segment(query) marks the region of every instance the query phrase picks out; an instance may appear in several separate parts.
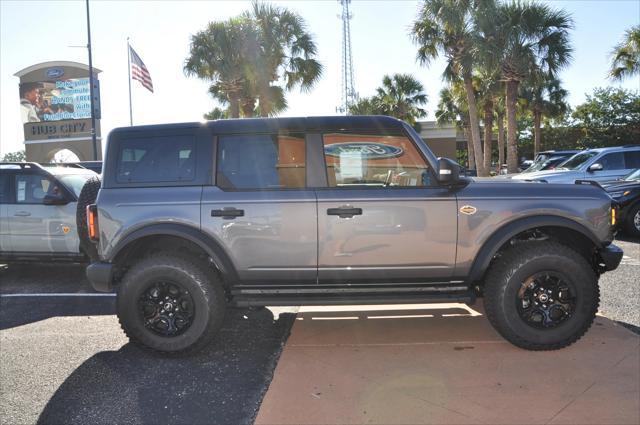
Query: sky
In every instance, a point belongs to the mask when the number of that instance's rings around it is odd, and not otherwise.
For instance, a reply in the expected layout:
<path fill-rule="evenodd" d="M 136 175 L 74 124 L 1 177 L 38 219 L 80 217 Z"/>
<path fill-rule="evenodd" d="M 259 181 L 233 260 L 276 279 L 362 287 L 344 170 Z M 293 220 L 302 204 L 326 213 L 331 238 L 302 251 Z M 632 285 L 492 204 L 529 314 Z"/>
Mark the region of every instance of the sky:
<path fill-rule="evenodd" d="M 208 83 L 184 75 L 182 68 L 189 51 L 190 37 L 212 21 L 223 20 L 241 13 L 250 7 L 249 1 L 144 1 L 90 0 L 93 65 L 100 70 L 102 117 L 101 124 L 103 136 L 116 127 L 129 125 L 127 57 L 127 37 L 150 71 L 155 93 L 150 93 L 136 81 L 132 82 L 134 124 L 198 121 L 216 105 L 207 93 Z M 23 131 L 20 116 L 17 71 L 40 62 L 59 60 L 88 63 L 86 48 L 78 47 L 86 45 L 86 13 L 84 1 L 22 1 L 0 0 L 0 155 L 23 149 Z M 429 97 L 427 119 L 433 119 L 440 89 L 444 86 L 441 77 L 445 65 L 442 60 L 435 61 L 427 69 L 415 61 L 416 49 L 409 35 L 409 28 L 417 13 L 420 2 L 411 0 L 354 0 L 351 7 L 352 15 L 351 28 L 356 90 L 360 96 L 372 95 L 386 73 L 411 73 L 422 82 Z M 575 51 L 573 63 L 560 74 L 573 106 L 580 104 L 595 87 L 619 86 L 640 91 L 640 78 L 614 83 L 607 79 L 610 52 L 628 27 L 640 23 L 640 0 L 606 0 L 592 1 L 574 0 L 569 1 L 547 1 L 552 7 L 563 8 L 573 16 L 575 27 L 571 36 Z M 289 108 L 282 116 L 334 115 L 340 103 L 341 29 L 340 6 L 337 0 L 272 1 L 297 12 L 305 19 L 318 47 L 318 59 L 324 66 L 324 75 L 312 91 L 303 94 L 297 90 L 288 95 Z"/>

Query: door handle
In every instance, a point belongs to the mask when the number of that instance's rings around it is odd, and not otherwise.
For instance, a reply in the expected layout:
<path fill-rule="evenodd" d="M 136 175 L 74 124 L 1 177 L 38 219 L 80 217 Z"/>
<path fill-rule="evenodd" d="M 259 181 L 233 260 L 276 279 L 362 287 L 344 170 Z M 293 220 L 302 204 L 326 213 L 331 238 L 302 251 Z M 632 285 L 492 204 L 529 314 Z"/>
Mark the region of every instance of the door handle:
<path fill-rule="evenodd" d="M 14 216 L 24 217 L 31 216 L 31 213 L 27 211 L 18 211 L 14 213 Z"/>
<path fill-rule="evenodd" d="M 221 217 L 224 219 L 233 219 L 237 217 L 241 217 L 244 216 L 244 210 L 240 209 L 237 209 L 233 207 L 226 207 L 222 209 L 211 210 L 211 217 Z"/>
<path fill-rule="evenodd" d="M 356 215 L 362 215 L 363 212 L 361 208 L 357 208 L 345 206 L 337 208 L 331 208 L 327 209 L 327 215 L 336 215 L 342 218 L 351 218 Z"/>

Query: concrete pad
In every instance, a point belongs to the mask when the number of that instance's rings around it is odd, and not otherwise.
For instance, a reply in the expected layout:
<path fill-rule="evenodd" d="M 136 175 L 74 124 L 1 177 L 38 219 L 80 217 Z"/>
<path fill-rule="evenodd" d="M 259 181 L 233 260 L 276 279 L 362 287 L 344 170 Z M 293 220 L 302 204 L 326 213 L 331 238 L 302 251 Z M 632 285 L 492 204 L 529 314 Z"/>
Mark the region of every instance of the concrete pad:
<path fill-rule="evenodd" d="M 257 417 L 256 424 L 456 423 L 535 424 L 551 423 L 640 424 L 640 336 L 600 316 L 585 337 L 570 347 L 554 352 L 531 352 L 514 347 L 496 333 L 482 314 L 482 310 L 459 304 L 437 304 L 416 306 L 352 307 L 304 307 L 299 313 Z"/>

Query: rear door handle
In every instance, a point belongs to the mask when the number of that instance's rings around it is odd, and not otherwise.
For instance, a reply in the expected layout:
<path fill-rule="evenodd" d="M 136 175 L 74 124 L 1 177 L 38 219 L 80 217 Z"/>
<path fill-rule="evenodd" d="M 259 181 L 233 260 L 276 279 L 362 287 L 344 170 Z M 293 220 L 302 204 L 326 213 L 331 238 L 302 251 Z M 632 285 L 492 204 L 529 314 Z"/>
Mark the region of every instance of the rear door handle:
<path fill-rule="evenodd" d="M 331 208 L 327 209 L 327 215 L 336 215 L 342 218 L 350 218 L 356 215 L 362 215 L 363 212 L 361 208 L 357 208 L 345 206 L 337 208 Z"/>
<path fill-rule="evenodd" d="M 27 211 L 18 211 L 14 213 L 14 216 L 24 217 L 31 216 L 31 213 Z"/>
<path fill-rule="evenodd" d="M 236 217 L 240 217 L 244 216 L 244 210 L 240 209 L 237 209 L 233 207 L 226 207 L 222 209 L 211 210 L 211 217 L 221 217 L 224 219 L 235 219 Z"/>

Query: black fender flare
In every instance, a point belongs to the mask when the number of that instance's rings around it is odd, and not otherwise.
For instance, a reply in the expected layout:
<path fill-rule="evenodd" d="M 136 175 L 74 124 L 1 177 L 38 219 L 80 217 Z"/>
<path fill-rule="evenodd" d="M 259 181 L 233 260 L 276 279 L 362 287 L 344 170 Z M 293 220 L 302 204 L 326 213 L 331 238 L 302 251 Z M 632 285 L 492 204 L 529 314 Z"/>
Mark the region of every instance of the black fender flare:
<path fill-rule="evenodd" d="M 172 236 L 182 238 L 191 242 L 199 246 L 211 258 L 222 274 L 225 281 L 229 284 L 235 284 L 238 280 L 237 272 L 233 263 L 222 246 L 214 239 L 200 230 L 185 224 L 167 223 L 159 223 L 145 226 L 135 230 L 126 235 L 119 241 L 111 252 L 108 261 L 113 262 L 120 253 L 129 245 L 142 238 L 150 236 Z"/>
<path fill-rule="evenodd" d="M 488 238 L 477 253 L 469 274 L 469 282 L 473 282 L 481 280 L 489 266 L 491 261 L 501 247 L 512 238 L 522 232 L 540 227 L 547 227 L 551 226 L 565 228 L 578 232 L 590 240 L 597 248 L 603 244 L 593 232 L 581 224 L 565 217 L 549 215 L 540 215 L 521 218 L 510 222 L 499 228 Z"/>

